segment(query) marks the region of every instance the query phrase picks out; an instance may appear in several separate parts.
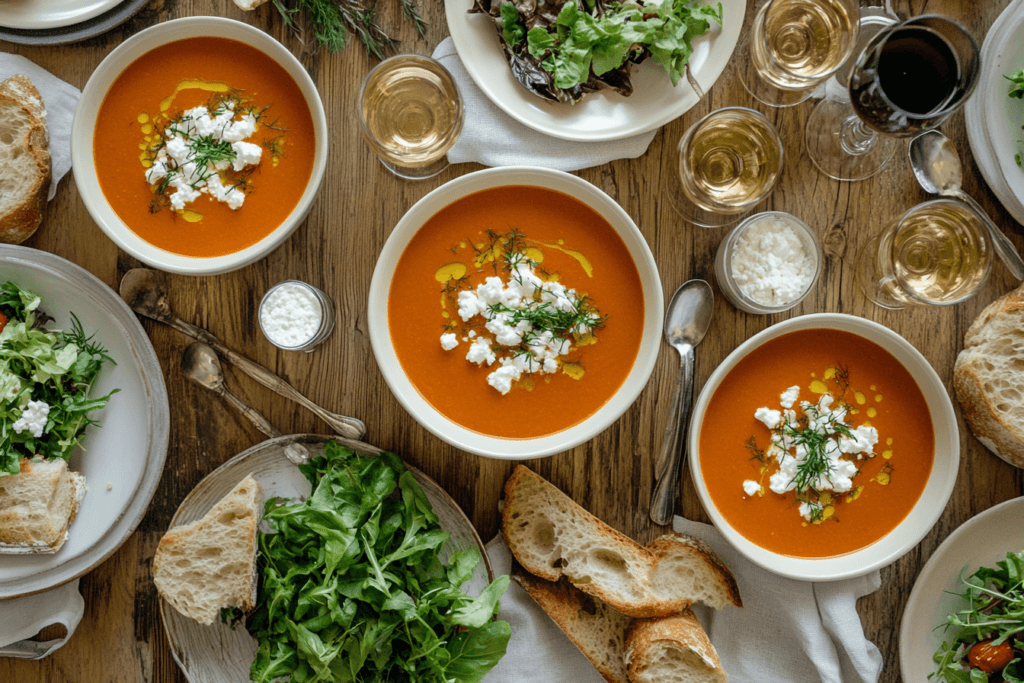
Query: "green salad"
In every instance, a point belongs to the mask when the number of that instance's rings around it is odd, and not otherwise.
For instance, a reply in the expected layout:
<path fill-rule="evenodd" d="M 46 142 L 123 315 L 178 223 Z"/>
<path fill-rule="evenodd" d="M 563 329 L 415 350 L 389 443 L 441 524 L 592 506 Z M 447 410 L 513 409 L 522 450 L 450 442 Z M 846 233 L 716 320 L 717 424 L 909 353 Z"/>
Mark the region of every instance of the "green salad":
<path fill-rule="evenodd" d="M 0 476 L 19 473 L 21 458 L 67 459 L 80 442 L 87 427 L 95 422 L 91 414 L 104 407 L 115 390 L 103 397 L 89 397 L 90 391 L 105 362 L 113 362 L 103 347 L 87 336 L 73 313 L 71 331 L 49 330 L 44 327 L 52 318 L 40 310 L 41 298 L 11 282 L 4 282 L 0 287 Z"/>
<path fill-rule="evenodd" d="M 928 678 L 949 683 L 1024 683 L 1024 581 L 1024 552 L 1008 552 L 1005 560 L 997 562 L 997 568 L 982 567 L 965 579 L 960 577 L 965 589 L 960 595 L 966 600 L 966 608 L 949 615 L 945 627 L 955 631 L 952 642 L 943 642 L 933 657 L 937 668 Z"/>
<path fill-rule="evenodd" d="M 479 681 L 505 653 L 511 629 L 506 622 L 493 620 L 510 579 L 501 575 L 474 599 L 460 589 L 481 559 L 476 548 L 453 552 L 446 563 L 438 555 L 448 538 L 422 489 L 399 457 L 387 452 L 375 457 L 358 454 L 335 442 L 327 442 L 324 456 L 299 467 L 314 489 L 306 501 L 267 500 L 263 520 L 270 530 L 259 537 L 259 570 L 261 577 L 257 606 L 245 626 L 260 644 L 249 675 L 253 681 L 269 682 L 282 678 L 297 683 L 320 681 L 342 682 L 413 681 L 420 683 L 468 683 Z"/>

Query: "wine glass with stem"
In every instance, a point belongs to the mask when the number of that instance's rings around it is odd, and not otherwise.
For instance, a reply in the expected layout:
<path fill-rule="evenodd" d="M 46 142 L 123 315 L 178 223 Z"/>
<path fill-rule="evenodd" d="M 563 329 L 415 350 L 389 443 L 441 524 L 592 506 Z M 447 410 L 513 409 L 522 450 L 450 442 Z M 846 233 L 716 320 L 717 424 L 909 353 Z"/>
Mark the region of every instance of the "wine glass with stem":
<path fill-rule="evenodd" d="M 883 28 L 868 43 L 853 65 L 846 91 L 831 95 L 820 101 L 810 115 L 805 131 L 805 146 L 811 160 L 826 175 L 839 180 L 861 180 L 877 174 L 892 158 L 901 138 L 938 127 L 963 105 L 974 89 L 980 72 L 980 57 L 977 42 L 960 24 L 949 18 L 936 15 L 922 15 Z"/>
<path fill-rule="evenodd" d="M 753 26 L 741 51 L 746 58 L 741 60 L 740 79 L 746 90 L 759 102 L 774 107 L 792 106 L 806 100 L 818 85 L 828 79 L 850 58 L 857 43 L 859 13 L 857 0 L 767 0 L 756 13 Z"/>

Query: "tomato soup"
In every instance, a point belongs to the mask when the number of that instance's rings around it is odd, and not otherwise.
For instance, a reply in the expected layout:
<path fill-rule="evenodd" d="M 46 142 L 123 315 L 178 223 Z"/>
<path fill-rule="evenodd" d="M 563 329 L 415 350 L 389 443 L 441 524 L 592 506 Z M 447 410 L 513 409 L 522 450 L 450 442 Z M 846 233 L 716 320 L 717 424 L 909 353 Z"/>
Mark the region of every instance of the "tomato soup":
<path fill-rule="evenodd" d="M 391 340 L 404 372 L 426 401 L 453 422 L 480 433 L 501 438 L 533 438 L 565 430 L 593 415 L 615 394 L 633 367 L 641 341 L 644 321 L 644 303 L 639 274 L 626 246 L 613 227 L 593 209 L 565 194 L 539 187 L 509 186 L 487 190 L 462 198 L 438 212 L 417 232 L 401 256 L 389 290 L 388 317 Z M 556 289 L 576 298 L 576 309 L 589 311 L 594 328 L 578 328 L 565 338 L 567 353 L 549 361 L 547 369 L 525 374 L 502 386 L 489 384 L 491 375 L 501 366 L 502 354 L 527 353 L 525 342 L 514 351 L 497 343 L 499 338 L 479 324 L 467 323 L 460 314 L 460 293 L 471 292 L 490 278 L 503 278 L 510 283 L 509 254 L 527 254 L 539 281 L 537 292 L 523 298 L 546 310 L 540 296 L 555 299 L 548 290 Z M 482 354 L 495 353 L 490 362 L 466 360 L 474 343 Z M 442 334 L 455 346 L 447 350 L 442 346 Z"/>
<path fill-rule="evenodd" d="M 296 206 L 312 174 L 315 140 L 312 118 L 304 96 L 291 76 L 269 56 L 241 42 L 211 36 L 179 40 L 152 50 L 128 66 L 113 83 L 100 108 L 95 129 L 93 155 L 100 186 L 111 207 L 131 230 L 149 243 L 176 254 L 195 257 L 213 257 L 234 253 L 253 245 L 275 230 Z M 234 208 L 199 187 L 197 198 L 182 208 L 169 205 L 174 188 L 167 185 L 171 176 L 154 179 L 150 172 L 162 149 L 165 159 L 168 142 L 189 118 L 184 113 L 205 106 L 212 114 L 230 104 L 238 113 L 251 112 L 255 130 L 244 140 L 262 153 L 258 162 L 237 170 L 226 161 L 215 174 L 225 194 L 231 187 L 244 196 L 244 203 Z"/>
<path fill-rule="evenodd" d="M 732 527 L 753 543 L 773 552 L 794 557 L 828 557 L 854 552 L 884 537 L 906 517 L 922 494 L 932 467 L 935 446 L 932 420 L 924 396 L 909 372 L 889 353 L 876 344 L 852 333 L 836 330 L 807 330 L 790 333 L 764 343 L 740 361 L 715 390 L 700 428 L 699 455 L 703 479 L 714 505 Z M 802 408 L 802 402 L 817 404 L 825 392 L 834 398 L 831 406 L 843 410 L 850 434 L 873 427 L 878 433 L 872 454 L 844 455 L 859 471 L 849 479 L 847 491 L 772 492 L 770 476 L 781 468 L 770 447 L 780 439 L 761 420 L 755 419 L 755 411 L 764 406 L 785 413 L 780 404 L 781 394 L 796 385 L 800 393 L 791 410 L 805 421 L 813 408 Z M 814 514 L 802 515 L 801 500 L 806 500 L 813 495 Z M 744 482 L 756 482 L 761 490 L 744 491 Z M 788 473 L 781 481 L 795 481 Z"/>

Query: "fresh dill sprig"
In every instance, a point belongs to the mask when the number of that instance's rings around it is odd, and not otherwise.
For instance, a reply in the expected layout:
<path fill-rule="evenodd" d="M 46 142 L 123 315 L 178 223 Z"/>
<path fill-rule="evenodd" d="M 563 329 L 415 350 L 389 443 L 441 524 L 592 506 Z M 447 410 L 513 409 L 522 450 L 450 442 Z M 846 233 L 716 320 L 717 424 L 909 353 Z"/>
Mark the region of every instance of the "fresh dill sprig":
<path fill-rule="evenodd" d="M 819 406 L 806 403 L 803 409 L 804 415 L 799 425 L 803 429 L 798 429 L 788 422 L 783 422 L 779 430 L 778 443 L 773 437 L 773 443 L 784 451 L 788 449 L 782 448 L 787 437 L 792 447 L 803 446 L 808 454 L 799 465 L 791 482 L 799 494 L 813 489 L 813 485 L 823 476 L 828 480 L 835 468 L 834 462 L 827 456 L 825 449 L 828 444 L 834 444 L 829 433 L 837 433 L 852 439 L 852 433 L 845 425 L 833 416 L 827 422 L 828 429 L 821 428 L 815 429 L 810 428 L 810 424 L 821 416 Z"/>
<path fill-rule="evenodd" d="M 408 20 L 412 21 L 416 31 L 421 37 L 425 37 L 425 22 L 420 14 L 415 0 L 401 0 L 403 8 L 403 13 Z"/>
<path fill-rule="evenodd" d="M 293 30 L 303 42 L 303 28 L 295 18 L 300 17 L 312 29 L 315 39 L 333 53 L 345 48 L 352 36 L 356 36 L 372 56 L 383 59 L 398 48 L 399 41 L 387 35 L 375 20 L 375 4 L 365 4 L 362 0 L 272 0 L 286 27 Z M 422 35 L 422 21 L 412 0 L 402 0 L 406 15 L 413 23 Z M 405 4 L 412 5 L 411 11 Z"/>
<path fill-rule="evenodd" d="M 751 435 L 745 444 L 747 450 L 752 453 L 750 460 L 756 460 L 763 464 L 766 462 L 766 454 L 764 450 L 758 447 L 755 436 Z"/>

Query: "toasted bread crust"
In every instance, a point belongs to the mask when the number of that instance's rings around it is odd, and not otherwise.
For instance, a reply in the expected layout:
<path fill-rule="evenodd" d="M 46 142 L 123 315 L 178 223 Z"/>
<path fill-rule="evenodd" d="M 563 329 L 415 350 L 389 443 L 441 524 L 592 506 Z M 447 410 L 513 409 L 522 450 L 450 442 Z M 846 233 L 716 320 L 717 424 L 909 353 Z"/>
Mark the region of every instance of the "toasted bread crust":
<path fill-rule="evenodd" d="M 703 561 L 715 575 L 726 594 L 728 602 L 737 607 L 743 608 L 742 599 L 740 595 L 738 585 L 733 575 L 709 545 L 699 539 L 679 533 L 674 532 L 651 541 L 645 548 L 660 560 L 678 551 L 678 544 L 682 544 L 691 548 L 693 552 L 699 555 Z"/>
<path fill-rule="evenodd" d="M 695 671 L 700 671 L 708 682 L 726 683 L 727 679 L 714 648 L 700 624 L 691 610 L 687 609 L 677 615 L 660 619 L 640 619 L 633 621 L 626 636 L 625 658 L 628 668 L 629 679 L 634 682 L 665 680 L 664 661 L 671 661 L 676 666 L 680 666 L 680 661 L 685 661 Z M 661 657 L 666 652 L 677 657 Z"/>
<path fill-rule="evenodd" d="M 20 461 L 18 474 L 0 477 L 0 553 L 18 553 L 49 554 L 56 553 L 66 541 L 70 524 L 74 521 L 85 489 L 84 477 L 68 470 L 66 461 L 57 459 L 34 461 L 24 458 Z"/>
<path fill-rule="evenodd" d="M 18 118 L 23 122 L 13 127 L 11 146 L 23 147 L 27 153 L 19 156 L 18 166 L 34 167 L 29 173 L 22 167 L 17 172 L 9 169 L 6 173 L 27 173 L 30 177 L 28 183 L 15 182 L 17 195 L 5 195 L 0 184 L 0 215 L 0 243 L 18 244 L 29 238 L 36 230 L 41 222 L 49 189 L 52 172 L 45 109 L 42 97 L 30 80 L 22 75 L 15 75 L 0 83 L 0 124 L 7 118 Z M 0 180 L 4 176 L 5 171 L 0 167 Z M 7 164 L 13 166 L 8 159 Z"/>

